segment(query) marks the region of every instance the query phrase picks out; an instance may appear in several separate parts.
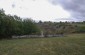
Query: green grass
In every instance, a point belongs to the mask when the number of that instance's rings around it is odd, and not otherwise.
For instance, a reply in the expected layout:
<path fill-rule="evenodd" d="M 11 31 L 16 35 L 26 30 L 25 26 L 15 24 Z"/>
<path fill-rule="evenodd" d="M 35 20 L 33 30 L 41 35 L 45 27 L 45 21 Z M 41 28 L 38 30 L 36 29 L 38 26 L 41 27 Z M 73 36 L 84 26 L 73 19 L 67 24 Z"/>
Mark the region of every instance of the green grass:
<path fill-rule="evenodd" d="M 85 55 L 85 34 L 69 34 L 71 35 L 67 35 L 67 37 L 60 37 L 46 38 L 35 38 L 23 39 L 19 39 L 5 40 L 0 40 L 0 55 Z"/>

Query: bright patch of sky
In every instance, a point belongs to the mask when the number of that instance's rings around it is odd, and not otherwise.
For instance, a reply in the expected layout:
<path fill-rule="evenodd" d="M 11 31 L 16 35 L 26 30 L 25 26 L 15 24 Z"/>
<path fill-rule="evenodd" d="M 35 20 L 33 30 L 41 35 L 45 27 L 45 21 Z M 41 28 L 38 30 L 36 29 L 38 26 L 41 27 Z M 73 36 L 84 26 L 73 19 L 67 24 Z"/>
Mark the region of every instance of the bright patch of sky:
<path fill-rule="evenodd" d="M 69 17 L 70 18 L 71 17 L 70 13 L 63 9 L 62 6 L 58 5 L 55 6 L 53 5 L 49 2 L 47 1 L 49 0 L 0 0 L 0 8 L 3 8 L 4 9 L 6 14 L 17 15 L 21 17 L 26 17 L 34 19 L 32 20 L 40 21 L 38 20 L 47 21 L 60 21 L 67 20 L 68 21 L 69 20 L 70 21 Z"/>

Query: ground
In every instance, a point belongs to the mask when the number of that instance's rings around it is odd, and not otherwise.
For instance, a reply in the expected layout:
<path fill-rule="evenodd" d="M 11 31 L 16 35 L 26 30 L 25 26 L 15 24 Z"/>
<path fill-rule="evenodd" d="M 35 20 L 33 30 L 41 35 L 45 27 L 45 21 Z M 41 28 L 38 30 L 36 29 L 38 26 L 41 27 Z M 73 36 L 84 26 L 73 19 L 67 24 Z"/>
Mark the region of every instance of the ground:
<path fill-rule="evenodd" d="M 85 34 L 70 34 L 64 37 L 58 37 L 44 38 L 35 38 L 21 39 L 15 39 L 5 40 L 7 39 L 3 40 L 0 40 L 0 55 L 85 55 Z"/>

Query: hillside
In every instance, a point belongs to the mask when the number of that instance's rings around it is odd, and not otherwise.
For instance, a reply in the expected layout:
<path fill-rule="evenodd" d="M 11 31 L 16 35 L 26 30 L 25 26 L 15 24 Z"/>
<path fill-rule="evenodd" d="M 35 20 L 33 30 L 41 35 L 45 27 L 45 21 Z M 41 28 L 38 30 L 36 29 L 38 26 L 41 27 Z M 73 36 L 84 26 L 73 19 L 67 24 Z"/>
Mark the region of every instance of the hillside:
<path fill-rule="evenodd" d="M 53 22 L 49 21 L 45 22 L 39 21 L 38 24 L 41 30 L 43 31 L 44 35 L 50 35 L 63 34 L 76 33 L 85 33 L 85 22 L 66 22 L 68 21 L 64 22 Z"/>

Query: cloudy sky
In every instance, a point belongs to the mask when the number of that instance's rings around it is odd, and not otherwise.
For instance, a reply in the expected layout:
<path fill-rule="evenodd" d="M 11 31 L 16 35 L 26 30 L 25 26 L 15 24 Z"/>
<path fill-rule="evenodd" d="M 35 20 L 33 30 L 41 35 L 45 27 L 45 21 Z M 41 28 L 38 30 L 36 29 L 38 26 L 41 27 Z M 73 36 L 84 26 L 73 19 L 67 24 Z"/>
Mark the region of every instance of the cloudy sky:
<path fill-rule="evenodd" d="M 85 0 L 80 1 L 82 0 L 0 0 L 0 8 L 3 8 L 4 9 L 6 14 L 17 15 L 21 17 L 25 17 L 32 18 L 33 20 L 40 21 L 38 20 L 47 21 L 81 21 L 85 20 Z"/>

